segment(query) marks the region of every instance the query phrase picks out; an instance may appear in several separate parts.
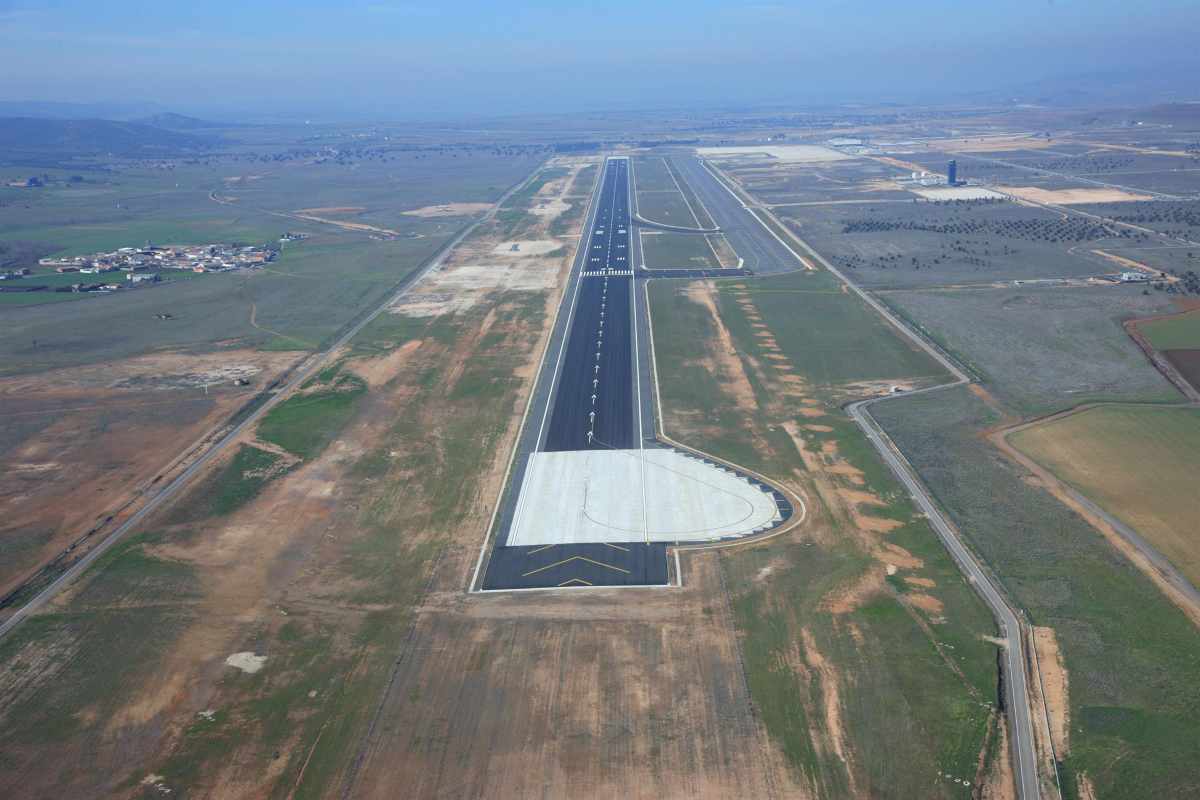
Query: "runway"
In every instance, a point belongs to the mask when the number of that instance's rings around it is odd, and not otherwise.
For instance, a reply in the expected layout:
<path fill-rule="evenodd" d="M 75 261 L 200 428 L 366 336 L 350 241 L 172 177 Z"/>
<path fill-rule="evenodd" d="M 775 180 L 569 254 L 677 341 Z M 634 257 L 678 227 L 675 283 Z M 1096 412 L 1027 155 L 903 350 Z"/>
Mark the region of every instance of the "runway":
<path fill-rule="evenodd" d="M 672 155 L 669 160 L 684 178 L 736 253 L 743 259 L 742 268 L 750 274 L 765 275 L 794 271 L 803 267 L 792 252 L 772 235 L 752 212 L 710 173 L 695 155 Z"/>
<path fill-rule="evenodd" d="M 546 451 L 575 451 L 596 448 L 624 449 L 634 447 L 639 436 L 633 398 L 634 373 L 632 338 L 633 286 L 630 258 L 629 171 L 627 159 L 612 159 L 605 173 L 598 209 L 589 232 L 572 325 L 554 390 L 552 410 L 538 449 Z"/>
<path fill-rule="evenodd" d="M 663 446 L 655 440 L 653 389 L 651 384 L 648 316 L 637 282 L 649 278 L 701 278 L 751 274 L 748 269 L 643 271 L 632 246 L 630 169 L 628 158 L 607 158 L 603 174 L 594 193 L 560 311 L 519 442 L 509 483 L 497 516 L 491 548 L 483 550 L 473 588 L 484 591 L 601 586 L 664 586 L 671 581 L 666 548 L 678 543 L 711 542 L 767 531 L 792 515 L 792 506 L 780 492 L 728 467 Z"/>

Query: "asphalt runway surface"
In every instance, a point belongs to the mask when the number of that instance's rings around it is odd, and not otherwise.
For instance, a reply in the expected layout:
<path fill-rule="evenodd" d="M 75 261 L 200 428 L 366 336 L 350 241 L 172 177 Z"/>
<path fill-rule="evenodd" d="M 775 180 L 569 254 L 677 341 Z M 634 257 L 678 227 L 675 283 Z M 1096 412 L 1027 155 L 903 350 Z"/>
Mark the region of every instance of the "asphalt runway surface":
<path fill-rule="evenodd" d="M 743 259 L 742 267 L 751 273 L 764 275 L 795 271 L 803 267 L 794 254 L 768 230 L 754 214 L 714 176 L 708 170 L 695 155 L 672 155 L 669 160 L 684 178 L 739 257 Z"/>
<path fill-rule="evenodd" d="M 700 270 L 642 270 L 632 249 L 631 189 L 628 159 L 608 159 L 584 232 L 586 244 L 577 254 L 562 311 L 552 347 L 538 384 L 549 381 L 549 389 L 538 388 L 520 441 L 509 490 L 498 520 L 496 539 L 483 567 L 482 590 L 500 590 L 586 586 L 665 585 L 670 581 L 666 543 L 558 544 L 532 547 L 507 545 L 528 460 L 532 452 L 573 451 L 604 448 L 629 449 L 655 445 L 653 415 L 645 411 L 651 396 L 644 374 L 649 364 L 646 330 L 638 341 L 636 331 L 646 323 L 635 292 L 637 279 L 689 279 L 754 275 L 749 263 L 740 269 Z M 762 272 L 784 272 L 800 268 L 799 262 L 695 158 L 675 160 L 713 217 L 730 238 L 740 256 L 743 248 Z M 776 492 L 784 520 L 792 515 L 791 505 Z"/>
<path fill-rule="evenodd" d="M 540 449 L 544 451 L 575 451 L 596 448 L 630 449 L 637 446 L 639 432 L 633 397 L 635 375 L 632 340 L 633 278 L 600 273 L 630 273 L 629 165 L 626 159 L 609 160 L 598 208 L 587 242 L 569 338 L 559 366 L 551 413 Z"/>
<path fill-rule="evenodd" d="M 640 447 L 643 437 L 635 392 L 639 378 L 635 362 L 633 277 L 613 273 L 631 273 L 629 194 L 629 169 L 627 159 L 608 159 L 586 235 L 587 246 L 577 256 L 568 290 L 573 305 L 563 309 L 570 315 L 563 348 L 547 364 L 553 377 L 542 418 L 533 412 L 527 422 L 538 430 L 530 451 L 577 451 L 591 449 L 630 449 Z M 481 588 L 487 590 L 592 586 L 665 586 L 669 581 L 667 546 L 661 543 L 559 544 L 528 547 L 506 545 L 528 453 L 519 454 L 520 468 L 514 473 L 507 512 L 488 560 Z"/>

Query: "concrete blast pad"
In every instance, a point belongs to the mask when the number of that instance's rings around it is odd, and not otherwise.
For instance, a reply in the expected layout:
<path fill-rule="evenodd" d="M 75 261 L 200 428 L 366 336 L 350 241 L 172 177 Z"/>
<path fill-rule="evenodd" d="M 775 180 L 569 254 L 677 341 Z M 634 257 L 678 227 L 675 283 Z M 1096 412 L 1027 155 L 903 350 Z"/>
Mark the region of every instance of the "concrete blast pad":
<path fill-rule="evenodd" d="M 506 545 L 514 546 L 574 543 L 604 543 L 702 541 L 750 534 L 770 526 L 781 517 L 773 497 L 739 476 L 686 454 L 668 449 L 537 452 L 532 454 L 521 488 L 516 515 Z"/>

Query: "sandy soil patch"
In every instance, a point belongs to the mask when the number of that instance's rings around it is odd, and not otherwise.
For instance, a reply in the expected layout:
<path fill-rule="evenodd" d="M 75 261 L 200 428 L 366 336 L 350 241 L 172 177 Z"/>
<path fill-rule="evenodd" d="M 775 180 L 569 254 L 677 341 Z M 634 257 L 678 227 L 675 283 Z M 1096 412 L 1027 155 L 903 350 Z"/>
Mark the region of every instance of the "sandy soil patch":
<path fill-rule="evenodd" d="M 1125 202 L 1152 200 L 1153 196 L 1128 192 L 1123 190 L 1106 188 L 1088 188 L 1049 190 L 1036 187 L 1023 187 L 999 186 L 997 191 L 1034 202 L 1053 205 L 1062 205 Z"/>
<path fill-rule="evenodd" d="M 392 379 L 409 359 L 412 354 L 424 343 L 422 339 L 414 339 L 406 342 L 389 353 L 380 357 L 355 359 L 349 362 L 349 369 L 367 381 L 368 385 L 372 388 L 383 386 Z M 419 314 L 409 314 L 413 316 L 423 316 Z"/>
<path fill-rule="evenodd" d="M 492 208 L 492 203 L 446 203 L 435 205 L 427 206 L 402 212 L 403 215 L 425 218 L 435 218 L 461 216 L 466 216 L 486 211 Z"/>
<path fill-rule="evenodd" d="M 851 582 L 829 592 L 822 600 L 822 608 L 834 614 L 848 614 L 858 609 L 868 600 L 875 596 L 885 586 L 885 569 L 878 566 L 868 569 Z"/>
<path fill-rule="evenodd" d="M 978 137 L 961 137 L 948 139 L 930 140 L 926 145 L 933 150 L 942 150 L 959 153 L 986 152 L 1000 152 L 1030 149 L 1044 149 L 1052 146 L 1052 143 L 1043 137 L 1032 137 L 1024 135 L 997 135 Z"/>
<path fill-rule="evenodd" d="M 1098 249 L 1092 249 L 1092 253 L 1112 262 L 1116 265 L 1124 269 L 1141 271 L 1156 275 L 1160 274 L 1158 270 L 1138 261 L 1114 254 Z"/>
<path fill-rule="evenodd" d="M 571 203 L 561 199 L 557 198 L 540 202 L 537 205 L 530 209 L 530 213 L 547 220 L 552 220 L 560 216 L 572 207 Z"/>
<path fill-rule="evenodd" d="M 540 240 L 523 240 L 502 242 L 494 246 L 491 252 L 497 255 L 516 257 L 536 256 L 548 254 L 562 247 L 562 242 L 555 239 L 544 239 Z"/>
<path fill-rule="evenodd" d="M 104 362 L 0 380 L 0 404 L 10 422 L 40 426 L 37 432 L 0 453 L 0 505 L 6 510 L 0 525 L 0 549 L 8 552 L 0 562 L 0 595 L 12 589 L 73 544 L 78 557 L 134 513 L 157 477 L 160 484 L 196 457 L 232 412 L 301 357 L 294 353 L 262 353 L 243 349 L 203 354 L 161 353 L 130 359 Z M 251 380 L 250 386 L 233 386 L 234 377 Z"/>
<path fill-rule="evenodd" d="M 228 666 L 238 669 L 247 674 L 254 674 L 261 670 L 267 661 L 267 657 L 258 655 L 249 650 L 228 655 L 224 662 Z"/>
<path fill-rule="evenodd" d="M 318 207 L 298 209 L 293 213 L 304 214 L 327 215 L 353 215 L 362 213 L 366 211 L 366 207 L 358 206 L 335 206 L 333 207 Z"/>
<path fill-rule="evenodd" d="M 933 616 L 940 616 L 944 609 L 942 602 L 935 597 L 924 593 L 915 592 L 903 595 L 904 600 L 912 605 Z"/>
<path fill-rule="evenodd" d="M 849 782 L 849 794 L 854 797 L 858 794 L 855 784 L 855 771 L 852 767 L 841 717 L 842 705 L 840 699 L 840 679 L 837 670 L 824 657 L 817 648 L 815 639 L 807 628 L 801 628 L 801 637 L 804 659 L 819 678 L 826 735 L 822 738 L 828 742 L 837 758 L 845 765 Z"/>
<path fill-rule="evenodd" d="M 1032 627 L 1033 641 L 1041 674 L 1041 682 L 1044 693 L 1044 700 L 1049 718 L 1051 736 L 1056 754 L 1060 759 L 1069 752 L 1070 711 L 1069 702 L 1069 683 L 1068 674 L 1062 659 L 1055 631 L 1049 627 Z"/>
<path fill-rule="evenodd" d="M 714 286 L 710 280 L 689 284 L 686 291 L 689 299 L 706 309 L 717 335 L 715 344 L 710 350 L 710 354 L 724 383 L 726 390 L 735 401 L 740 410 L 752 413 L 758 411 L 758 404 L 744 367 L 730 333 L 724 324 L 714 300 Z"/>

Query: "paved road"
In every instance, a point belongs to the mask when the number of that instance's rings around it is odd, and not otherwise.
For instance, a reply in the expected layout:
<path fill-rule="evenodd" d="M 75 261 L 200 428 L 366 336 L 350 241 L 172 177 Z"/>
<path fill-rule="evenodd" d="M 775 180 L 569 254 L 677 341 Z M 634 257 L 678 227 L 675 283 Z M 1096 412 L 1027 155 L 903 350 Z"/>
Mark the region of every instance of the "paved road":
<path fill-rule="evenodd" d="M 1008 712 L 1019 797 L 1023 800 L 1034 800 L 1041 795 L 1025 666 L 1025 651 L 1020 622 L 1014 609 L 1010 607 L 981 564 L 963 542 L 957 530 L 941 511 L 907 460 L 870 414 L 870 406 L 896 398 L 960 387 L 970 383 L 968 376 L 939 349 L 917 334 L 872 296 L 859 287 L 818 253 L 807 247 L 815 260 L 844 282 L 854 292 L 907 337 L 937 360 L 954 378 L 953 382 L 901 395 L 893 395 L 852 403 L 847 410 L 897 477 L 905 486 L 959 567 L 995 615 L 1005 646 L 1004 651 Z M 741 198 L 722 182 L 717 182 L 727 197 L 752 217 Z M 754 216 L 761 228 L 766 227 Z M 715 183 L 716 177 L 708 173 Z"/>
<path fill-rule="evenodd" d="M 27 617 L 48 603 L 148 516 L 172 498 L 213 459 L 235 442 L 242 432 L 253 425 L 266 413 L 309 377 L 323 367 L 333 352 L 344 346 L 381 313 L 406 293 L 420 278 L 439 265 L 448 253 L 485 221 L 490 220 L 507 199 L 532 178 L 533 174 L 509 189 L 483 217 L 467 226 L 439 249 L 429 261 L 404 279 L 396 291 L 390 295 L 378 306 L 354 323 L 325 350 L 307 360 L 280 389 L 258 408 L 233 428 L 175 478 L 166 484 L 135 513 L 108 536 L 0 625 L 0 639 L 14 629 Z"/>

